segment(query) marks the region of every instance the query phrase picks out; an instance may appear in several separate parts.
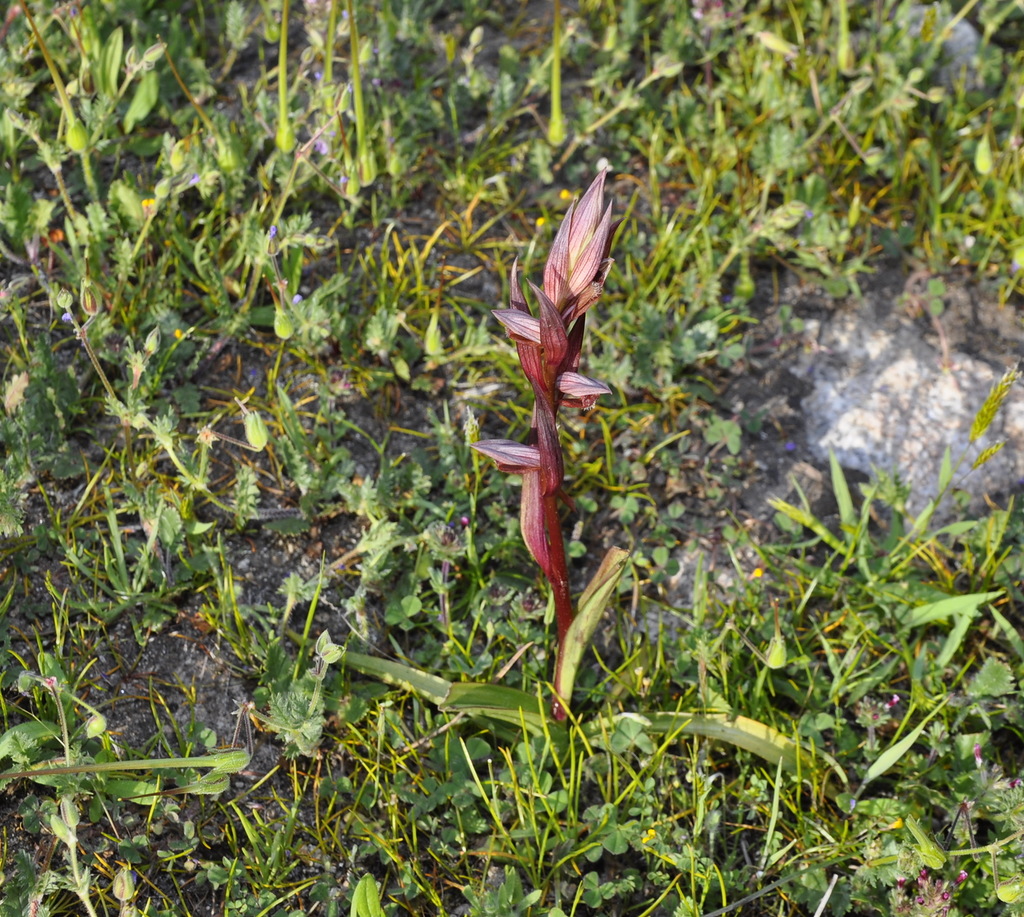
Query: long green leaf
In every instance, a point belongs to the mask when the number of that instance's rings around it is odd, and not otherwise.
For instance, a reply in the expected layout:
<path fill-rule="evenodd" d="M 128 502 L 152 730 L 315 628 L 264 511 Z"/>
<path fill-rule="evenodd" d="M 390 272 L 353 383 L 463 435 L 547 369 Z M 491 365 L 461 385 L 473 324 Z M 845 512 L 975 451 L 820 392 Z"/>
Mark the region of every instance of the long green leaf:
<path fill-rule="evenodd" d="M 945 706 L 947 701 L 945 698 L 936 708 L 905 736 L 886 749 L 869 767 L 857 792 L 858 797 L 868 783 L 885 773 L 898 761 L 904 756 L 918 739 L 930 720 Z"/>
<path fill-rule="evenodd" d="M 518 689 L 501 685 L 474 683 L 453 683 L 439 708 L 448 712 L 461 712 L 473 716 L 483 716 L 515 726 L 522 726 L 531 734 L 544 734 L 547 717 L 539 698 Z M 547 721 L 547 730 L 555 725 Z"/>
<path fill-rule="evenodd" d="M 452 686 L 451 682 L 401 663 L 346 650 L 344 657 L 344 663 L 363 673 L 379 679 L 387 684 L 403 688 L 417 694 L 436 704 L 443 704 Z"/>
<path fill-rule="evenodd" d="M 590 643 L 606 607 L 614 592 L 629 555 L 628 551 L 612 546 L 606 553 L 599 568 L 579 599 L 577 614 L 567 632 L 564 643 L 560 650 L 562 657 L 558 681 L 555 686 L 556 694 L 566 701 L 570 700 L 575 679 L 584 651 Z"/>
<path fill-rule="evenodd" d="M 829 454 L 830 467 L 833 490 L 839 512 L 840 520 L 843 527 L 855 527 L 857 522 L 857 517 L 845 475 L 836 455 L 830 449 Z"/>
<path fill-rule="evenodd" d="M 1002 595 L 1002 591 L 989 592 L 954 596 L 910 609 L 906 614 L 904 623 L 909 626 L 919 626 L 936 621 L 965 614 L 974 615 L 982 604 L 992 601 Z"/>
<path fill-rule="evenodd" d="M 816 757 L 824 761 L 844 785 L 848 785 L 848 779 L 843 769 L 834 758 L 821 750 L 805 748 L 774 728 L 750 718 L 725 714 L 711 714 L 697 715 L 680 712 L 655 712 L 644 717 L 652 732 L 665 733 L 677 730 L 683 734 L 698 735 L 726 742 L 749 751 L 792 773 L 808 773 L 811 769 L 812 759 Z M 596 733 L 592 738 L 597 741 Z"/>

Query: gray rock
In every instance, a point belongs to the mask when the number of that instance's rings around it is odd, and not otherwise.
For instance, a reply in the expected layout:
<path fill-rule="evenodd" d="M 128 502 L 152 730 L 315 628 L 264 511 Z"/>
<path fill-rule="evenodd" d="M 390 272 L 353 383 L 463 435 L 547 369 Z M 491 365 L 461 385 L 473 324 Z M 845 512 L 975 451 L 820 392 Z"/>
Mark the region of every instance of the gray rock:
<path fill-rule="evenodd" d="M 977 83 L 977 56 L 981 41 L 981 36 L 975 27 L 965 19 L 959 20 L 946 36 L 943 32 L 951 15 L 947 11 L 944 15 L 941 4 L 913 4 L 906 9 L 905 15 L 911 34 L 917 36 L 921 34 L 924 22 L 929 15 L 934 16 L 934 29 L 942 41 L 943 63 L 939 71 L 940 84 L 951 89 L 962 75 L 969 87 Z"/>
<path fill-rule="evenodd" d="M 915 513 L 937 494 L 941 463 L 947 446 L 951 448 L 953 460 L 965 456 L 953 484 L 970 493 L 975 507 L 980 507 L 985 496 L 1009 492 L 1024 475 L 1024 387 L 1015 385 L 988 432 L 972 444 L 969 439 L 972 422 L 994 384 L 1001 378 L 1008 361 L 996 359 L 997 347 L 993 346 L 991 360 L 951 348 L 957 336 L 945 328 L 959 319 L 955 309 L 942 316 L 942 335 L 926 316 L 911 318 L 906 309 L 893 302 L 869 301 L 853 304 L 811 330 L 811 345 L 796 371 L 813 384 L 812 392 L 804 401 L 807 443 L 818 460 L 825 463 L 831 449 L 844 467 L 875 475 L 879 471 L 896 474 L 913 488 L 908 508 Z M 973 473 L 970 465 L 985 448 L 1005 439 L 1004 449 Z M 1018 347 L 1022 338 L 1018 321 L 1016 338 Z M 994 340 L 998 329 L 989 329 Z M 1013 344 L 1004 338 L 1001 345 Z"/>

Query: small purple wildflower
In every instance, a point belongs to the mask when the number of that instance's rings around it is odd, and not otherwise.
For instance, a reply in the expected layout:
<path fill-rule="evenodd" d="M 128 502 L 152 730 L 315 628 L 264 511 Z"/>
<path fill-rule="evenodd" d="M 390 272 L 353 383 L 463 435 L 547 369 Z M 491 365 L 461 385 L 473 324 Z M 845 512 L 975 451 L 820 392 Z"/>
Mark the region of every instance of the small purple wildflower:
<path fill-rule="evenodd" d="M 303 300 L 303 296 L 301 294 L 297 293 L 293 296 L 291 301 L 293 305 L 297 305 L 299 303 Z"/>
<path fill-rule="evenodd" d="M 320 155 L 326 155 L 329 151 L 329 145 L 322 139 L 318 139 L 313 143 L 313 148 L 316 153 Z"/>
<path fill-rule="evenodd" d="M 270 229 L 268 234 L 270 239 L 274 239 L 276 237 L 278 230 L 276 223 L 275 225 L 271 225 Z"/>
<path fill-rule="evenodd" d="M 189 185 L 194 186 L 200 182 L 200 176 L 197 172 L 192 174 L 189 180 Z"/>
<path fill-rule="evenodd" d="M 792 452 L 796 450 L 796 443 L 793 441 L 787 441 L 784 447 L 787 452 Z"/>
<path fill-rule="evenodd" d="M 62 322 L 69 323 L 73 321 L 73 317 L 70 312 L 65 312 L 62 316 Z"/>

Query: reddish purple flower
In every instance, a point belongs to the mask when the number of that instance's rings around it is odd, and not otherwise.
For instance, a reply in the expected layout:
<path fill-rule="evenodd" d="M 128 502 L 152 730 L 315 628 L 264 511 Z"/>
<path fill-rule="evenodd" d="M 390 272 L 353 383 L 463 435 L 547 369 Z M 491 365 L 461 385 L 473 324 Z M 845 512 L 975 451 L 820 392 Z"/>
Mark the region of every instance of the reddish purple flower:
<path fill-rule="evenodd" d="M 563 491 L 564 469 L 556 417 L 560 405 L 590 410 L 599 396 L 610 392 L 606 385 L 578 372 L 587 312 L 598 300 L 611 265 L 610 246 L 618 224 L 611 221 L 611 206 L 604 207 L 604 188 L 607 172 L 602 169 L 580 200 L 572 204 L 562 221 L 545 265 L 543 287 L 527 282 L 536 310 L 531 312 L 519 278 L 518 260 L 511 269 L 509 307 L 492 312 L 515 343 L 520 363 L 533 392 L 534 400 L 530 433 L 526 445 L 502 439 L 473 443 L 473 448 L 495 460 L 500 470 L 523 475 L 521 526 L 525 543 L 553 586 L 560 648 L 574 614 L 569 594 L 565 551 L 558 513 L 558 501 L 570 502 Z"/>

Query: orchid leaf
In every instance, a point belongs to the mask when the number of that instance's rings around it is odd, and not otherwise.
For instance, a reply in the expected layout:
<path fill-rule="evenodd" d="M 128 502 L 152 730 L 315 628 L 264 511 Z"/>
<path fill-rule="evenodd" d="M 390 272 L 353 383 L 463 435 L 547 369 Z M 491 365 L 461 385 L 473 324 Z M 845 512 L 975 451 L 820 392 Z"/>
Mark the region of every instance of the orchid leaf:
<path fill-rule="evenodd" d="M 448 712 L 461 712 L 473 716 L 480 716 L 523 728 L 533 736 L 545 733 L 548 719 L 543 702 L 538 698 L 523 691 L 509 686 L 481 683 L 460 683 L 453 683 L 440 708 Z"/>
<path fill-rule="evenodd" d="M 652 732 L 667 733 L 676 730 L 688 735 L 698 735 L 728 743 L 751 752 L 767 761 L 792 773 L 810 773 L 814 759 L 820 759 L 826 763 L 844 786 L 849 785 L 846 773 L 835 758 L 818 748 L 808 748 L 768 725 L 746 717 L 727 714 L 715 714 L 695 715 L 682 712 L 659 712 L 646 715 Z"/>
<path fill-rule="evenodd" d="M 347 651 L 344 658 L 347 664 L 361 673 L 377 678 L 387 684 L 406 689 L 436 704 L 443 703 L 452 686 L 451 682 L 405 664 L 355 652 Z"/>

